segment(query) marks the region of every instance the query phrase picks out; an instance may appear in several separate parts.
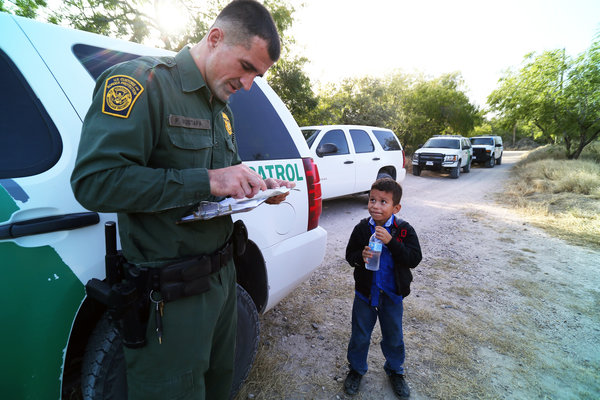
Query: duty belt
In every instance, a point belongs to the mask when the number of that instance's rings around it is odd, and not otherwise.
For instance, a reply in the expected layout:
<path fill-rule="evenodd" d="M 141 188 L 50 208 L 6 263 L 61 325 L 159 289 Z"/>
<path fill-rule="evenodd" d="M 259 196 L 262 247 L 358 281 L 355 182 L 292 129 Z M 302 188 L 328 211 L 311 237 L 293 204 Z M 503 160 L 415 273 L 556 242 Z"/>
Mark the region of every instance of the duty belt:
<path fill-rule="evenodd" d="M 176 300 L 182 297 L 187 297 L 205 292 L 210 289 L 209 276 L 218 271 L 232 259 L 233 255 L 233 244 L 230 240 L 222 249 L 210 255 L 205 255 L 196 257 L 168 265 L 150 273 L 154 275 L 151 279 L 153 288 L 161 292 L 163 302 L 168 302 Z"/>

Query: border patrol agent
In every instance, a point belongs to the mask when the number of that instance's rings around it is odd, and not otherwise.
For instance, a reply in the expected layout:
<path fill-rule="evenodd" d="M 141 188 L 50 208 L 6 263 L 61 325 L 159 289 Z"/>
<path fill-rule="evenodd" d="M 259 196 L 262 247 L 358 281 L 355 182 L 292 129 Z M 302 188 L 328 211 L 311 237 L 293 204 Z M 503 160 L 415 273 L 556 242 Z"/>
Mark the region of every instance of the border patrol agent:
<path fill-rule="evenodd" d="M 281 186 L 294 187 L 292 182 L 270 179 L 265 180 L 241 162 L 237 152 L 232 114 L 227 104 L 230 95 L 239 89 L 249 90 L 255 77 L 263 74 L 280 56 L 280 39 L 269 12 L 254 0 L 236 0 L 224 8 L 207 34 L 197 45 L 182 50 L 174 57 L 144 57 L 112 67 L 99 77 L 93 95 L 93 102 L 84 121 L 76 165 L 71 178 L 72 187 L 78 201 L 88 209 L 103 212 L 117 212 L 123 255 L 128 263 L 138 268 L 167 271 L 174 266 L 178 268 L 209 271 L 194 282 L 201 282 L 200 289 L 186 287 L 179 295 L 155 286 L 149 295 L 157 307 L 149 307 L 145 347 L 125 349 L 129 399 L 225 399 L 229 397 L 234 365 L 237 312 L 235 269 L 230 251 L 233 226 L 230 216 L 184 224 L 174 223 L 201 201 L 223 196 L 252 197 L 260 190 Z M 277 204 L 285 199 L 286 194 L 269 199 L 270 204 Z"/>

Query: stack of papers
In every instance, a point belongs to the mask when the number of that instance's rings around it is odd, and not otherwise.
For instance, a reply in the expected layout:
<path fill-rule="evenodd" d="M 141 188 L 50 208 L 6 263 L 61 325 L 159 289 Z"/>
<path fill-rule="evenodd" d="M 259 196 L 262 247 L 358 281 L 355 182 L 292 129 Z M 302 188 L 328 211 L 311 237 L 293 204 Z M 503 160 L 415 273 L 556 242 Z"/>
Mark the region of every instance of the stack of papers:
<path fill-rule="evenodd" d="M 291 190 L 285 186 L 280 188 L 261 191 L 251 198 L 236 199 L 232 198 L 226 198 L 219 202 L 212 202 L 204 201 L 199 204 L 198 208 L 189 215 L 180 219 L 177 223 L 182 223 L 203 220 L 207 220 L 215 217 L 248 211 L 257 207 L 270 197 L 287 193 Z"/>

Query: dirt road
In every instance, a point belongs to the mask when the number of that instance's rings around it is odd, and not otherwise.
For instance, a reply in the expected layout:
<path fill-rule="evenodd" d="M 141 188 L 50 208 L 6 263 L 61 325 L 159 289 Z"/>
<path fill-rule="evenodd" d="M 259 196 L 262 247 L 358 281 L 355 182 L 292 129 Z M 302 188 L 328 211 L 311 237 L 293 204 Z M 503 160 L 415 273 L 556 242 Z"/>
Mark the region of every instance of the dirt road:
<path fill-rule="evenodd" d="M 452 180 L 445 174 L 424 171 L 420 177 L 409 175 L 403 183 L 404 193 L 400 215 L 414 226 L 420 238 L 424 259 L 416 270 L 411 295 L 405 299 L 404 329 L 407 352 L 406 368 L 413 399 L 600 399 L 600 251 L 572 246 L 522 222 L 516 214 L 501 204 L 501 193 L 510 168 L 523 153 L 506 151 L 502 164 L 492 169 L 474 166 L 470 172 Z M 352 228 L 362 218 L 367 216 L 365 195 L 325 201 L 320 224 L 328 231 L 328 249 L 325 261 L 311 278 L 274 309 L 262 317 L 262 337 L 258 358 L 247 385 L 238 398 L 291 399 L 346 399 L 342 387 L 347 368 L 345 356 L 349 336 L 353 285 L 351 270 L 344 259 L 345 247 Z M 377 325 L 373 335 L 369 358 L 369 371 L 363 379 L 360 393 L 354 398 L 371 399 L 395 399 L 382 367 L 384 360 L 379 347 L 381 336 Z"/>

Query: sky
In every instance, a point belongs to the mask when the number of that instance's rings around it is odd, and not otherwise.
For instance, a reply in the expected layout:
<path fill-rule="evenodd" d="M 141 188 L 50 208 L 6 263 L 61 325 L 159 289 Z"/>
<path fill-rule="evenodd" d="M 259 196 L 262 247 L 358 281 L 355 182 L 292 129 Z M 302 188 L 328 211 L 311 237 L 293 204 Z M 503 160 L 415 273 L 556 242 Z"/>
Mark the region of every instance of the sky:
<path fill-rule="evenodd" d="M 304 68 L 314 84 L 320 84 L 337 81 L 344 77 L 383 76 L 398 69 L 406 73 L 423 73 L 431 77 L 455 71 L 460 71 L 466 85 L 465 89 L 472 102 L 481 107 L 485 106 L 487 96 L 496 88 L 498 80 L 508 67 L 518 67 L 527 53 L 563 48 L 573 57 L 588 49 L 595 35 L 600 33 L 600 0 L 333 0 L 289 0 L 296 7 L 295 20 L 290 32 L 296 39 L 295 51 L 311 60 Z"/>

